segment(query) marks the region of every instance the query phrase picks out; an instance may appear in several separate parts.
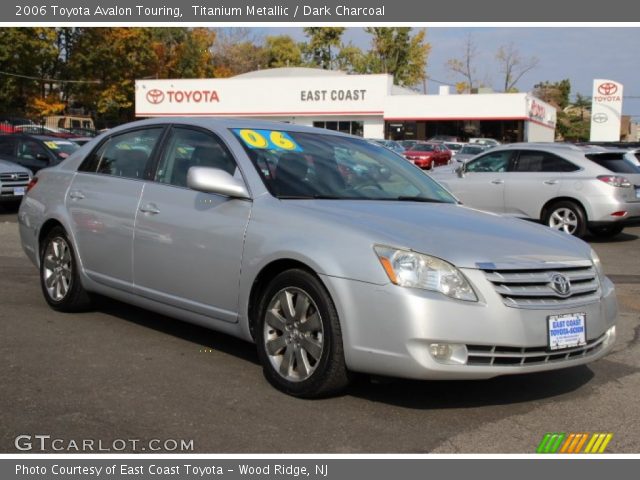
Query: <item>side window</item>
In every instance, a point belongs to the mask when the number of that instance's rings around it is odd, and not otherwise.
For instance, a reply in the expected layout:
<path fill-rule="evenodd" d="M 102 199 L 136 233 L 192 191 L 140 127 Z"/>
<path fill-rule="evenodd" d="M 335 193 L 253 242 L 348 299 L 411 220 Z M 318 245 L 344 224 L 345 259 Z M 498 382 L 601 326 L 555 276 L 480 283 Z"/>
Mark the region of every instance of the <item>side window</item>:
<path fill-rule="evenodd" d="M 187 128 L 174 127 L 168 139 L 155 176 L 157 182 L 183 187 L 187 187 L 187 174 L 189 169 L 194 166 L 217 168 L 226 171 L 231 175 L 235 175 L 237 167 L 231 154 L 218 138 L 211 134 Z"/>
<path fill-rule="evenodd" d="M 470 162 L 466 166 L 465 171 L 470 172 L 505 172 L 509 170 L 509 165 L 513 152 L 509 150 L 505 150 L 488 153 Z"/>
<path fill-rule="evenodd" d="M 163 130 L 163 127 L 143 129 L 112 136 L 108 139 L 81 164 L 79 171 L 91 172 L 127 178 L 140 179 L 144 178 L 149 159 Z"/>
<path fill-rule="evenodd" d="M 14 151 L 15 143 L 14 139 L 8 136 L 2 136 L 0 139 L 0 155 L 9 156 L 14 156 Z"/>
<path fill-rule="evenodd" d="M 517 163 L 515 167 L 515 172 L 569 172 L 578 170 L 578 167 L 570 162 L 561 158 L 556 155 L 547 152 L 539 151 L 524 150 L 520 152 Z"/>
<path fill-rule="evenodd" d="M 17 155 L 18 159 L 27 160 L 31 161 L 33 165 L 39 164 L 37 165 L 47 166 L 49 163 L 49 156 L 46 150 L 40 143 L 34 140 L 21 140 L 18 145 L 18 151 Z"/>

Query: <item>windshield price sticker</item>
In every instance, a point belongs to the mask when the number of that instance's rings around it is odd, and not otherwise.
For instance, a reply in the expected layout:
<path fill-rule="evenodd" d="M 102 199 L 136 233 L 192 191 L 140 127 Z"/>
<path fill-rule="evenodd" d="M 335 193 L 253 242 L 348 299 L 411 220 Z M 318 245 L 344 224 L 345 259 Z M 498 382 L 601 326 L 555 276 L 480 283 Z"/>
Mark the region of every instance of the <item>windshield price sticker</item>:
<path fill-rule="evenodd" d="M 232 131 L 240 138 L 247 147 L 254 149 L 260 149 L 302 152 L 303 150 L 287 133 L 279 131 L 267 130 L 241 129 L 233 129 Z"/>
<path fill-rule="evenodd" d="M 558 350 L 578 347 L 586 345 L 586 313 L 570 313 L 572 314 L 554 315 L 548 317 L 548 328 L 549 350 Z"/>
<path fill-rule="evenodd" d="M 48 141 L 44 142 L 46 146 L 50 148 L 51 149 L 56 149 L 58 148 L 58 144 L 55 142 L 51 141 Z"/>

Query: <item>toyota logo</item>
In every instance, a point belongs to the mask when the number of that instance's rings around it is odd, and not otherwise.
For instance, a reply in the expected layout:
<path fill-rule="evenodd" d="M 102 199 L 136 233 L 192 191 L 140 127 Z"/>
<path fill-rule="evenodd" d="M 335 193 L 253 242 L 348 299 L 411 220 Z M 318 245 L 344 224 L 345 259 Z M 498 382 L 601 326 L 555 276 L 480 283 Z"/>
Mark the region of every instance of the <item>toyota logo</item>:
<path fill-rule="evenodd" d="M 12 175 L 11 173 L 10 179 L 13 180 L 17 180 L 19 178 L 19 174 L 15 173 L 13 173 Z"/>
<path fill-rule="evenodd" d="M 565 298 L 571 295 L 571 284 L 569 279 L 565 275 L 558 273 L 554 273 L 551 277 L 549 285 L 559 296 Z"/>
<path fill-rule="evenodd" d="M 592 118 L 595 123 L 604 123 L 608 121 L 608 115 L 605 113 L 599 112 L 601 113 L 598 113 L 594 114 Z"/>
<path fill-rule="evenodd" d="M 615 94 L 617 92 L 618 88 L 616 84 L 612 82 L 605 82 L 607 83 L 603 83 L 598 86 L 598 92 L 602 95 L 608 96 L 611 95 Z"/>
<path fill-rule="evenodd" d="M 147 101 L 152 104 L 158 104 L 164 101 L 165 95 L 161 90 L 156 89 L 152 89 L 147 92 L 146 97 Z"/>

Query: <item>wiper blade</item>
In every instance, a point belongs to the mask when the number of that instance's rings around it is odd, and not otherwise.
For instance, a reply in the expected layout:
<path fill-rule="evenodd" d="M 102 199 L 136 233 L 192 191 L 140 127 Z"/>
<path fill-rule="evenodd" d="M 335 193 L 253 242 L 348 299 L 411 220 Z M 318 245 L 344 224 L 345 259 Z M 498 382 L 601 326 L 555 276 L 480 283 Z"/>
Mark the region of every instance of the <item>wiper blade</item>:
<path fill-rule="evenodd" d="M 443 200 L 425 197 L 415 196 L 401 196 L 394 198 L 393 198 L 389 200 L 406 201 L 411 201 L 429 203 L 452 203 Z"/>
<path fill-rule="evenodd" d="M 325 195 L 321 195 L 317 194 L 319 195 L 280 195 L 276 198 L 281 199 L 301 199 L 305 200 L 314 199 L 345 199 L 345 197 L 337 196 Z"/>

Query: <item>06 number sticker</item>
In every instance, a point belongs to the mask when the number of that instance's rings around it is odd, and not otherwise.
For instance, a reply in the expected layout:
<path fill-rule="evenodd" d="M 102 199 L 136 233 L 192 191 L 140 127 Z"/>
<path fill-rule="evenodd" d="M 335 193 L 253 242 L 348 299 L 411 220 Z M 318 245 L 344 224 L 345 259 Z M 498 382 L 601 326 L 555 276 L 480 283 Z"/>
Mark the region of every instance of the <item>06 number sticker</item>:
<path fill-rule="evenodd" d="M 233 129 L 232 131 L 240 138 L 247 147 L 254 149 L 283 150 L 284 151 L 295 151 L 299 152 L 303 151 L 301 147 L 287 133 L 279 131 L 267 130 L 241 129 Z"/>

